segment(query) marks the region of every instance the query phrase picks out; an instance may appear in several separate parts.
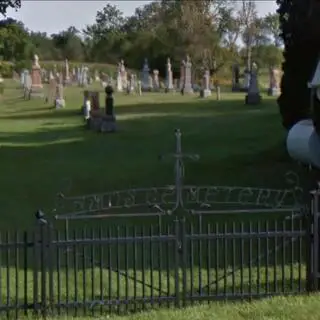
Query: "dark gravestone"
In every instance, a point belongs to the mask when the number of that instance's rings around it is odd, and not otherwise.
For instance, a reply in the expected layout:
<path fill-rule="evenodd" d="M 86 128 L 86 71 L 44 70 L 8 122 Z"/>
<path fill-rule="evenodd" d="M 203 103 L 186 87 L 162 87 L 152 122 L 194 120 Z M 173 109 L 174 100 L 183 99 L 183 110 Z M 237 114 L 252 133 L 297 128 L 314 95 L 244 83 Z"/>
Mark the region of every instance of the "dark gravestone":
<path fill-rule="evenodd" d="M 101 132 L 115 132 L 116 130 L 116 125 L 115 121 L 116 121 L 114 114 L 114 101 L 113 94 L 114 90 L 113 90 L 112 86 L 108 85 L 105 89 L 106 96 L 105 101 L 105 115 L 102 122 L 101 128 Z"/>

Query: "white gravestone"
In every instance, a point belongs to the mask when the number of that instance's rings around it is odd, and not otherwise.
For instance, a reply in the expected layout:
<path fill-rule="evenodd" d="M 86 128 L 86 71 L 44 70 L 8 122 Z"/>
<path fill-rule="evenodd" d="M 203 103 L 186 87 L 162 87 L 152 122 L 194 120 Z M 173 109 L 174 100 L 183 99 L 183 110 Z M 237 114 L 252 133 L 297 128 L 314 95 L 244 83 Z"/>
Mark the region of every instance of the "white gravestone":
<path fill-rule="evenodd" d="M 150 88 L 149 73 L 150 69 L 148 65 L 148 61 L 145 57 L 144 64 L 142 72 L 142 90 L 144 91 L 148 91 L 152 88 Z"/>

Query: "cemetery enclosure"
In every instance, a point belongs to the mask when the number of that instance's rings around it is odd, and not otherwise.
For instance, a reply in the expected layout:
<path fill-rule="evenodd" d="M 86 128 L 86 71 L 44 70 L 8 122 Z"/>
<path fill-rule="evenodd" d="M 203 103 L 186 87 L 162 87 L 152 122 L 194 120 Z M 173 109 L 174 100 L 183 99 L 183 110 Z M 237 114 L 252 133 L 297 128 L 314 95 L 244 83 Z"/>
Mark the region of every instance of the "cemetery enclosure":
<path fill-rule="evenodd" d="M 162 186 L 173 183 L 172 159 L 159 162 L 158 156 L 175 151 L 173 130 L 180 127 L 184 135 L 183 152 L 200 154 L 200 161 L 186 161 L 184 184 L 264 187 L 278 190 L 286 187 L 284 173 L 294 171 L 301 177 L 303 172 L 286 158 L 281 143 L 281 129 L 274 100 L 268 98 L 260 107 L 243 106 L 243 94 L 225 94 L 223 101 L 200 101 L 194 97 L 148 94 L 141 97 L 127 97 L 115 94 L 115 108 L 120 131 L 111 137 L 84 131 L 78 114 L 83 95 L 78 89 L 70 88 L 66 91 L 67 108 L 63 110 L 51 110 L 41 101 L 22 102 L 15 96 L 17 89 L 10 89 L 5 97 L 0 119 L 4 133 L 1 134 L 2 154 L 5 170 L 3 180 L 7 187 L 0 196 L 3 206 L 5 223 L 9 229 L 17 229 L 18 223 L 30 228 L 34 226 L 33 212 L 40 207 L 46 212 L 49 222 L 57 214 L 58 204 L 54 202 L 55 195 L 61 191 L 67 198 L 84 194 L 143 187 Z M 46 232 L 51 238 L 41 242 L 34 241 L 33 235 L 41 239 L 41 225 L 29 233 L 28 240 L 19 234 L 19 244 L 15 246 L 15 233 L 9 232 L 10 246 L 9 269 L 6 268 L 7 249 L 5 232 L 2 237 L 2 262 L 5 266 L 1 271 L 2 297 L 6 298 L 7 283 L 11 293 L 10 302 L 3 300 L 3 308 L 7 304 L 15 308 L 16 271 L 21 282 L 27 277 L 28 289 L 19 287 L 19 309 L 46 306 L 69 303 L 72 310 L 77 305 L 80 314 L 84 298 L 88 302 L 86 311 L 91 313 L 101 307 L 100 272 L 108 285 L 103 292 L 103 298 L 109 298 L 109 285 L 114 304 L 118 298 L 126 301 L 126 289 L 132 299 L 136 285 L 138 303 L 157 303 L 160 288 L 166 304 L 169 299 L 173 305 L 180 296 L 180 304 L 192 294 L 198 300 L 200 287 L 205 299 L 226 299 L 226 293 L 234 296 L 255 297 L 259 289 L 260 294 L 291 291 L 298 292 L 306 289 L 305 250 L 306 238 L 304 221 L 296 217 L 292 231 L 290 212 L 284 228 L 282 222 L 287 213 L 277 212 L 269 221 L 269 231 L 274 232 L 277 220 L 277 233 L 271 233 L 268 244 L 270 251 L 295 236 L 296 242 L 287 244 L 284 250 L 278 249 L 276 259 L 274 254 L 270 252 L 269 261 L 262 257 L 259 266 L 255 259 L 260 255 L 264 255 L 267 247 L 267 240 L 263 234 L 266 224 L 260 223 L 261 238 L 257 234 L 259 214 L 248 214 L 242 230 L 237 217 L 234 233 L 231 215 L 226 230 L 222 216 L 210 218 L 211 230 L 203 229 L 190 230 L 190 219 L 184 222 L 180 218 L 175 223 L 175 216 L 162 217 L 164 225 L 169 225 L 169 235 L 160 236 L 155 226 L 152 231 L 146 224 L 143 237 L 139 236 L 142 219 L 131 219 L 127 240 L 118 240 L 115 232 L 110 242 L 107 238 L 108 226 L 99 238 L 98 222 L 93 223 L 94 235 L 88 229 L 87 235 L 77 234 L 78 241 L 74 241 L 74 234 L 70 231 L 57 237 L 55 233 Z M 132 255 L 135 244 L 138 257 L 136 266 L 128 260 L 130 271 L 126 274 L 126 249 Z M 37 300 L 40 304 L 34 304 L 34 289 L 29 289 L 34 270 L 40 275 L 34 288 L 38 291 Z M 252 267 L 249 273 L 250 242 L 247 234 L 250 228 L 249 220 L 252 220 Z M 210 257 L 205 254 L 218 244 L 221 256 L 217 267 L 215 253 Z M 41 245 L 48 244 L 53 255 L 41 256 Z M 221 275 L 223 279 L 208 290 L 205 285 Z M 160 249 L 165 256 L 168 249 L 170 259 L 157 260 L 157 253 Z M 227 277 L 226 288 L 224 274 L 233 268 L 233 262 L 237 272 Z M 40 270 L 44 270 L 53 276 L 54 282 L 41 275 L 45 274 Z M 242 265 L 240 252 L 242 239 L 245 251 Z M 12 176 L 19 176 L 20 184 L 12 183 Z M 230 234 L 227 241 L 222 240 L 222 235 L 225 231 Z M 78 270 L 79 280 L 74 282 L 74 270 Z M 154 236 L 154 244 L 150 245 L 150 231 Z M 247 287 L 249 276 L 255 285 Z M 194 278 L 194 289 L 190 288 L 190 278 Z M 118 262 L 124 273 L 116 272 Z M 203 259 L 199 262 L 199 249 L 203 252 Z M 19 265 L 14 262 L 16 252 L 19 257 Z M 175 272 L 179 273 L 179 283 L 175 282 Z M 230 256 L 223 255 L 225 244 Z M 130 279 L 136 267 L 137 277 Z M 135 227 L 137 231 L 137 240 L 133 240 Z M 117 258 L 117 245 L 122 257 Z M 121 226 L 120 235 L 124 235 L 125 229 Z M 181 251 L 182 242 L 188 251 Z M 39 261 L 35 270 L 32 261 Z M 238 254 L 233 261 L 233 249 Z M 206 273 L 211 264 L 212 273 Z M 189 266 L 194 265 L 192 276 Z M 57 284 L 60 273 L 61 287 Z M 50 299 L 53 288 L 54 301 Z M 220 229 L 216 233 L 216 221 Z M 107 258 L 110 251 L 112 262 Z M 26 263 L 30 268 L 24 272 Z M 185 237 L 181 232 L 185 226 Z M 83 281 L 88 283 L 84 290 Z M 152 281 L 154 290 L 149 289 Z M 110 271 L 112 281 L 108 281 Z M 188 262 L 183 266 L 184 258 Z M 181 295 L 175 295 L 177 289 Z M 174 250 L 177 245 L 180 251 Z"/>

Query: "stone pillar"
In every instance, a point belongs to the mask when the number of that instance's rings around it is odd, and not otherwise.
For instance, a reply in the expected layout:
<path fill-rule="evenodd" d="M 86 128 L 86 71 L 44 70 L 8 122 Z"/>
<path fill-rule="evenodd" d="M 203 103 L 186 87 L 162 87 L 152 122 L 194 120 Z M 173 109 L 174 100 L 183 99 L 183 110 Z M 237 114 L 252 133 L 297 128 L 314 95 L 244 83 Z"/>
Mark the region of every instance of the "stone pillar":
<path fill-rule="evenodd" d="M 64 70 L 64 84 L 66 85 L 70 84 L 70 77 L 69 66 L 68 59 L 65 59 Z"/>
<path fill-rule="evenodd" d="M 192 82 L 192 65 L 191 60 L 189 56 L 187 56 L 185 63 L 184 80 L 183 89 L 184 93 L 193 93 Z"/>
<path fill-rule="evenodd" d="M 211 96 L 210 83 L 210 71 L 205 69 L 202 82 L 202 88 L 200 92 L 200 96 L 203 98 L 207 98 L 207 97 Z"/>
<path fill-rule="evenodd" d="M 43 88 L 41 76 L 41 68 L 39 63 L 39 59 L 37 55 L 35 53 L 32 66 L 31 75 L 31 81 L 32 83 L 30 93 L 30 97 L 43 97 Z"/>
<path fill-rule="evenodd" d="M 183 59 L 180 66 L 180 74 L 179 85 L 179 89 L 180 91 L 183 90 L 184 86 L 185 70 L 185 62 Z"/>
<path fill-rule="evenodd" d="M 261 97 L 259 89 L 258 80 L 258 74 L 257 70 L 252 70 L 250 78 L 250 84 L 248 89 L 248 93 L 245 98 L 245 104 L 252 105 L 260 104 L 261 100 Z"/>
<path fill-rule="evenodd" d="M 55 108 L 58 109 L 65 107 L 64 90 L 63 84 L 61 83 L 60 83 L 56 85 L 56 89 L 55 104 Z"/>
<path fill-rule="evenodd" d="M 170 58 L 167 59 L 166 70 L 166 92 L 172 91 L 174 90 L 173 81 L 173 77 L 172 73 L 171 64 Z"/>
<path fill-rule="evenodd" d="M 279 70 L 273 67 L 272 66 L 269 70 L 269 82 L 268 95 L 271 96 L 278 96 L 279 94 L 279 83 L 278 79 L 279 75 Z"/>

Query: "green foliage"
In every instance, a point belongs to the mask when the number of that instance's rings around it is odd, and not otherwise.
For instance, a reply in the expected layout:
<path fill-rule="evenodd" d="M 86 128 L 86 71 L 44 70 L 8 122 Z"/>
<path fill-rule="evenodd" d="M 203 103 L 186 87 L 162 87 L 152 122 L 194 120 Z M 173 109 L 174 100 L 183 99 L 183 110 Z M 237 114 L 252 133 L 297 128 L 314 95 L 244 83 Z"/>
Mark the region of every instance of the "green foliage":
<path fill-rule="evenodd" d="M 278 100 L 283 126 L 288 129 L 300 120 L 310 116 L 310 90 L 307 85 L 308 81 L 312 78 L 317 62 L 320 49 L 320 44 L 314 32 L 315 25 L 319 25 L 319 16 L 310 17 L 310 2 L 302 0 L 278 0 L 279 7 L 281 36 L 285 45 L 284 55 L 284 62 L 282 68 L 284 72 L 281 83 L 281 95 Z M 320 106 L 318 101 L 315 101 L 316 116 L 318 114 Z M 318 116 L 315 117 L 317 129 L 319 125 Z"/>
<path fill-rule="evenodd" d="M 0 75 L 5 78 L 9 78 L 12 77 L 12 73 L 14 68 L 14 65 L 11 63 L 0 61 Z"/>
<path fill-rule="evenodd" d="M 13 8 L 17 10 L 18 9 L 21 7 L 21 0 L 1 0 L 0 3 L 0 14 L 1 14 L 5 16 L 8 8 Z"/>
<path fill-rule="evenodd" d="M 202 0 L 196 0 L 182 1 L 154 1 L 136 9 L 135 13 L 127 18 L 114 4 L 108 4 L 96 14 L 96 21 L 81 31 L 72 26 L 58 34 L 48 35 L 42 32 L 31 32 L 25 29 L 24 24 L 15 21 L 3 20 L 0 25 L 0 54 L 5 60 L 12 61 L 32 60 L 33 54 L 37 53 L 41 61 L 62 61 L 67 58 L 71 61 L 87 62 L 116 64 L 123 58 L 127 67 L 137 70 L 141 69 L 145 58 L 148 57 L 150 69 L 159 69 L 161 77 L 165 75 L 165 65 L 167 57 L 171 58 L 174 78 L 180 73 L 180 62 L 187 54 L 191 55 L 195 77 L 200 78 L 201 70 L 204 65 L 210 69 L 212 73 L 217 74 L 224 68 L 230 69 L 231 64 L 242 59 L 243 53 L 238 45 L 238 39 L 250 37 L 249 43 L 253 58 L 258 57 L 260 68 L 267 67 L 271 63 L 279 63 L 278 51 L 271 49 L 273 40 L 274 28 L 274 17 L 269 17 L 267 21 L 256 16 L 255 2 L 250 1 L 250 5 L 245 5 L 244 9 L 251 8 L 247 13 L 236 8 L 230 1 Z M 246 50 L 246 57 L 250 50 Z"/>

